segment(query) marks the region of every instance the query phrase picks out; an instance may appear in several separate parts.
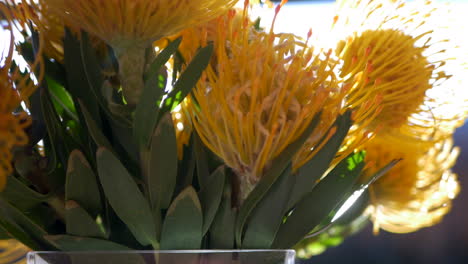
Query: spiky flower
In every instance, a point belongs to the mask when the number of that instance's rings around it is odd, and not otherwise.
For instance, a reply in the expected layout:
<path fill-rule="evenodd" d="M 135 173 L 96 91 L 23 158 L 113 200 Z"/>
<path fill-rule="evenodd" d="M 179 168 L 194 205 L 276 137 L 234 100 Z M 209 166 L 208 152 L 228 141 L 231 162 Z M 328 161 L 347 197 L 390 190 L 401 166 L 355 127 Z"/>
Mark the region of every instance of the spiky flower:
<path fill-rule="evenodd" d="M 350 105 L 359 105 L 361 98 L 379 95 L 382 99 L 382 111 L 370 126 L 375 127 L 379 126 L 385 129 L 398 129 L 407 122 L 409 117 L 422 110 L 428 101 L 427 92 L 449 77 L 442 66 L 451 59 L 442 46 L 447 40 L 441 39 L 430 29 L 424 28 L 437 10 L 427 1 L 413 9 L 403 2 L 387 0 L 379 1 L 371 1 L 365 0 L 352 2 L 347 0 L 341 1 L 342 10 L 336 18 L 335 31 L 343 36 L 347 35 L 346 39 L 339 43 L 336 50 L 337 55 L 342 61 L 340 76 L 348 83 L 355 83 L 347 102 Z"/>
<path fill-rule="evenodd" d="M 25 130 L 30 124 L 30 120 L 26 112 L 14 112 L 19 107 L 21 102 L 26 100 L 32 93 L 36 87 L 36 83 L 32 80 L 31 71 L 37 70 L 37 66 L 43 66 L 40 59 L 29 66 L 29 72 L 23 73 L 19 71 L 18 67 L 13 68 L 13 57 L 15 46 L 14 39 L 14 24 L 12 14 L 12 10 L 16 7 L 9 2 L 6 3 L 0 3 L 0 11 L 5 16 L 7 23 L 6 29 L 9 33 L 9 41 L 7 50 L 0 51 L 0 99 L 0 137 L 0 190 L 5 186 L 7 176 L 13 171 L 12 164 L 13 155 L 12 151 L 15 146 L 25 145 L 28 141 L 28 137 Z M 41 80 L 42 72 L 36 76 L 36 80 Z M 18 23 L 25 23 L 19 19 Z"/>
<path fill-rule="evenodd" d="M 276 35 L 272 33 L 256 32 L 252 23 L 247 20 L 238 28 L 232 26 L 234 20 L 232 14 L 220 19 L 214 40 L 216 64 L 208 67 L 204 79 L 199 82 L 194 91 L 194 100 L 198 103 L 190 105 L 194 127 L 205 144 L 238 174 L 245 186 L 240 187 L 248 193 L 247 186 L 254 186 L 262 176 L 264 169 L 270 167 L 270 162 L 301 134 L 319 112 L 323 111 L 322 120 L 315 130 L 311 141 L 317 143 L 330 127 L 340 110 L 342 95 L 327 60 L 313 55 L 313 50 L 290 35 Z"/>
<path fill-rule="evenodd" d="M 143 88 L 143 75 L 147 61 L 146 52 L 153 42 L 163 37 L 171 35 L 189 26 L 193 26 L 207 21 L 221 14 L 235 4 L 235 0 L 200 0 L 196 1 L 166 0 L 151 1 L 147 0 L 113 0 L 109 1 L 87 0 L 80 1 L 66 0 L 41 0 L 56 15 L 66 22 L 64 23 L 74 28 L 80 28 L 102 39 L 112 46 L 119 61 L 120 79 L 121 79 L 124 96 L 129 105 L 135 106 Z"/>
<path fill-rule="evenodd" d="M 459 153 L 459 149 L 453 148 L 451 139 L 436 143 L 427 149 L 425 144 L 413 140 L 409 141 L 396 135 L 380 135 L 373 139 L 367 146 L 367 157 L 372 163 L 367 172 L 372 173 L 389 162 L 393 159 L 403 159 L 393 169 L 371 186 L 371 204 L 369 211 L 376 231 L 380 228 L 390 232 L 401 233 L 413 232 L 421 228 L 431 226 L 439 222 L 442 218 L 451 209 L 451 200 L 458 194 L 459 186 L 456 175 L 450 171 L 453 166 Z"/>

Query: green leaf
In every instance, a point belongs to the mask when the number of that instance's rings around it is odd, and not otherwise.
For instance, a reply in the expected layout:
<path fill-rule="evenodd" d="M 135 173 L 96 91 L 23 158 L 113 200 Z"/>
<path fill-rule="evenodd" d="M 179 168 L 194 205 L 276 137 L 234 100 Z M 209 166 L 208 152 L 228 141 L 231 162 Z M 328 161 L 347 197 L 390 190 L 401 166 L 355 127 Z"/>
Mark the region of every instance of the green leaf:
<path fill-rule="evenodd" d="M 49 248 L 50 250 L 50 245 L 42 237 L 48 233 L 35 223 L 22 212 L 13 206 L 2 198 L 0 198 L 0 224 L 5 229 L 13 236 L 20 241 L 24 242 L 27 246 L 32 246 L 32 249 L 40 249 Z"/>
<path fill-rule="evenodd" d="M 211 176 L 211 181 L 201 188 L 199 194 L 203 211 L 203 225 L 202 234 L 205 235 L 209 228 L 215 216 L 220 204 L 222 196 L 225 183 L 225 166 L 221 166 L 215 170 Z"/>
<path fill-rule="evenodd" d="M 359 189 L 366 189 L 372 184 L 378 180 L 391 170 L 394 166 L 398 164 L 403 159 L 395 159 L 390 162 L 385 166 L 375 173 L 375 174 L 368 178 L 368 180 L 362 184 L 361 185 Z"/>
<path fill-rule="evenodd" d="M 34 207 L 34 206 L 47 200 L 50 196 L 41 194 L 31 189 L 25 185 L 18 179 L 15 177 L 11 176 L 7 178 L 7 183 L 5 188 L 0 194 L 3 198 L 18 208 L 24 210 Z"/>
<path fill-rule="evenodd" d="M 196 162 L 195 153 L 194 148 L 193 137 L 190 138 L 188 146 L 183 146 L 183 159 L 179 162 L 177 179 L 176 184 L 175 193 L 179 193 L 188 186 L 192 185 L 193 181 Z"/>
<path fill-rule="evenodd" d="M 74 200 L 93 216 L 95 216 L 102 212 L 102 205 L 101 196 L 96 176 L 94 172 L 83 154 L 78 150 L 74 150 L 70 155 L 68 162 L 66 179 L 65 192 L 66 200 Z"/>
<path fill-rule="evenodd" d="M 198 182 L 201 188 L 205 187 L 211 180 L 211 176 L 209 172 L 208 163 L 206 152 L 203 144 L 197 133 L 193 133 L 193 145 L 195 153 L 196 161 L 197 174 L 198 178 Z"/>
<path fill-rule="evenodd" d="M 146 82 L 138 103 L 136 106 L 134 119 L 133 126 L 133 135 L 136 141 L 143 147 L 147 147 L 151 141 L 151 137 L 158 122 L 160 109 L 158 103 L 164 93 L 164 87 L 159 87 L 159 77 L 163 76 L 158 72 L 150 76 L 150 77 Z"/>
<path fill-rule="evenodd" d="M 98 127 L 100 127 L 101 121 L 99 107 L 96 95 L 89 85 L 84 67 L 84 63 L 81 54 L 81 42 L 75 37 L 74 33 L 72 33 L 67 29 L 65 33 L 64 44 L 64 63 L 67 75 L 68 90 L 75 100 L 81 100 L 83 105 L 87 108 L 91 116 L 93 116 L 97 121 Z"/>
<path fill-rule="evenodd" d="M 304 143 L 310 136 L 320 120 L 321 112 L 314 117 L 314 118 L 302 134 L 271 162 L 271 167 L 266 171 L 261 180 L 244 202 L 240 210 L 236 221 L 235 232 L 236 242 L 239 247 L 241 245 L 243 229 L 248 217 L 257 204 L 268 191 L 288 165 L 292 158 L 303 145 Z"/>
<path fill-rule="evenodd" d="M 269 191 L 258 204 L 252 213 L 246 225 L 246 229 L 243 241 L 242 242 L 242 248 L 256 249 L 259 248 L 270 248 L 274 240 L 287 209 L 287 202 L 290 196 L 292 188 L 294 185 L 294 179 L 291 174 L 292 165 L 289 165 L 283 172 L 279 178 L 274 184 Z"/>
<path fill-rule="evenodd" d="M 161 236 L 161 250 L 169 250 L 198 249 L 201 247 L 202 235 L 202 226 L 203 222 L 202 213 L 200 202 L 194 189 L 190 186 L 180 193 L 174 200 L 168 210 L 163 224 Z"/>
<path fill-rule="evenodd" d="M 271 248 L 291 248 L 324 220 L 337 205 L 346 198 L 345 195 L 348 194 L 362 170 L 364 166 L 364 154 L 361 152 L 349 156 L 341 162 L 323 179 L 316 186 L 313 191 L 306 195 L 295 207 L 291 214 L 287 219 L 285 223 L 281 225 L 274 242 Z"/>
<path fill-rule="evenodd" d="M 112 146 L 106 137 L 102 132 L 96 122 L 88 111 L 84 104 L 80 101 L 79 102 L 79 103 L 81 107 L 82 113 L 85 119 L 86 123 L 87 126 L 92 138 L 98 146 L 105 147 L 110 150 L 112 150 Z"/>
<path fill-rule="evenodd" d="M 151 146 L 147 165 L 143 166 L 143 168 L 148 168 L 148 171 L 146 179 L 150 199 L 150 203 L 153 208 L 167 209 L 171 202 L 174 190 L 176 184 L 178 159 L 177 154 L 177 147 L 176 136 L 170 112 L 169 114 L 168 112 L 159 123 L 158 126 L 154 132 L 151 142 Z"/>
<path fill-rule="evenodd" d="M 156 238 L 156 232 L 152 212 L 148 203 L 138 188 L 135 182 L 124 166 L 110 151 L 102 147 L 97 150 L 97 160 L 98 174 L 105 194 L 110 204 L 118 216 L 128 227 L 139 242 L 145 246 L 150 244 L 157 249 L 158 245 Z"/>
<path fill-rule="evenodd" d="M 192 89 L 196 84 L 200 78 L 203 72 L 208 65 L 210 61 L 211 56 L 213 52 L 213 46 L 214 45 L 210 44 L 205 47 L 200 49 L 196 54 L 192 60 L 184 71 L 174 85 L 173 89 L 168 95 L 167 99 L 164 101 L 163 112 L 171 111 L 189 94 Z"/>
<path fill-rule="evenodd" d="M 159 113 L 160 109 L 159 103 L 164 92 L 165 85 L 161 85 L 164 87 L 160 87 L 160 78 L 167 79 L 160 73 L 166 63 L 177 50 L 181 42 L 181 37 L 172 42 L 162 51 L 158 55 L 153 61 L 145 75 L 145 86 L 140 97 L 139 102 L 136 107 L 134 121 L 134 136 L 142 146 L 148 146 L 150 143 L 151 137 L 159 119 Z"/>
<path fill-rule="evenodd" d="M 98 225 L 91 215 L 76 202 L 72 200 L 68 200 L 66 203 L 65 219 L 66 221 L 66 232 L 71 235 L 81 236 L 86 237 L 90 237 L 105 238 L 105 235 L 103 231 Z"/>
<path fill-rule="evenodd" d="M 316 155 L 308 162 L 298 169 L 297 173 L 293 176 L 297 179 L 287 208 L 290 209 L 315 187 L 317 183 L 328 169 L 332 161 L 335 157 L 352 124 L 350 111 L 337 118 L 337 119 L 334 125 L 336 128 L 336 132 Z"/>
<path fill-rule="evenodd" d="M 60 108 L 68 114 L 73 120 L 78 121 L 78 117 L 76 114 L 76 110 L 74 105 L 73 100 L 70 96 L 70 95 L 64 88 L 64 87 L 54 80 L 50 78 L 46 77 L 45 79 L 50 92 L 51 97 L 56 105 L 60 106 Z"/>
<path fill-rule="evenodd" d="M 177 50 L 182 40 L 182 37 L 180 37 L 169 43 L 165 49 L 163 49 L 153 61 L 149 67 L 149 68 L 145 75 L 145 80 L 148 80 L 152 76 L 157 75 L 160 70 Z"/>
<path fill-rule="evenodd" d="M 210 242 L 209 241 L 210 248 L 221 249 L 234 249 L 234 228 L 236 216 L 236 212 L 232 208 L 232 193 L 230 179 L 226 178 L 222 199 L 221 203 L 211 226 L 209 234 Z"/>
<path fill-rule="evenodd" d="M 57 248 L 62 251 L 128 251 L 132 249 L 110 241 L 100 239 L 83 237 L 68 235 L 47 235 L 43 237 Z"/>
<path fill-rule="evenodd" d="M 57 114 L 51 102 L 46 89 L 41 88 L 41 111 L 42 111 L 48 135 L 50 142 L 59 142 L 59 133 L 60 126 Z M 58 160 L 57 162 L 58 156 L 58 146 L 55 144 L 50 144 L 50 148 L 48 148 L 51 152 L 47 155 L 48 159 L 48 167 L 47 169 L 48 173 L 52 172 L 57 166 Z"/>

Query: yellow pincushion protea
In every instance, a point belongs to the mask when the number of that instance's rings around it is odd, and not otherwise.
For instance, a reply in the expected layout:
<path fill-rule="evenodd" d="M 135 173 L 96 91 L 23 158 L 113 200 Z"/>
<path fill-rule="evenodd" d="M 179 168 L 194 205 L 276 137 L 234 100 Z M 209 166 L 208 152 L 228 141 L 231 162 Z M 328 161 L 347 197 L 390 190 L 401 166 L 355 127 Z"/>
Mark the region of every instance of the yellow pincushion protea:
<path fill-rule="evenodd" d="M 443 49 L 448 40 L 441 38 L 432 31 L 432 24 L 430 30 L 423 26 L 429 23 L 436 10 L 430 1 L 426 1 L 413 7 L 401 1 L 384 0 L 376 1 L 367 0 L 353 1 L 342 0 L 340 15 L 336 17 L 335 34 L 347 37 L 337 45 L 336 54 L 342 61 L 340 76 L 346 82 L 354 85 L 347 100 L 348 105 L 359 105 L 362 98 L 377 95 L 381 97 L 382 111 L 370 126 L 385 129 L 399 129 L 408 122 L 409 117 L 421 111 L 428 102 L 427 92 L 449 77 L 442 66 L 451 59 Z"/>
<path fill-rule="evenodd" d="M 162 38 L 176 33 L 184 28 L 202 23 L 220 15 L 235 4 L 236 0 L 200 0 L 196 1 L 178 0 L 159 0 L 155 1 L 145 0 L 110 0 L 106 1 L 96 0 L 41 0 L 42 4 L 47 6 L 52 13 L 64 21 L 66 25 L 72 28 L 78 28 L 100 38 L 109 44 L 113 49 L 119 62 L 119 75 L 125 100 L 130 107 L 135 107 L 138 102 L 144 86 L 143 77 L 147 62 L 147 49 L 151 48 L 153 42 Z"/>
<path fill-rule="evenodd" d="M 343 43 L 337 48 L 337 52 L 343 63 L 340 74 L 347 82 L 366 83 L 358 89 L 352 89 L 347 101 L 351 105 L 358 105 L 364 94 L 373 93 L 382 97 L 382 110 L 373 123 L 386 127 L 400 127 L 412 113 L 416 112 L 425 99 L 425 94 L 432 86 L 430 82 L 432 76 L 433 68 L 423 54 L 424 49 L 415 45 L 416 39 L 398 30 L 389 29 L 381 30 L 367 30 Z"/>
<path fill-rule="evenodd" d="M 26 262 L 26 255 L 30 250 L 22 244 L 19 242 L 13 239 L 8 239 L 10 240 L 1 240 L 0 243 L 0 263 L 3 264 L 25 264 Z"/>
<path fill-rule="evenodd" d="M 451 207 L 451 200 L 459 193 L 459 185 L 457 181 L 457 175 L 451 172 L 459 152 L 457 148 L 453 148 L 451 139 L 435 143 L 430 148 L 418 141 L 408 140 L 397 135 L 378 135 L 367 146 L 367 158 L 372 163 L 367 172 L 372 173 L 394 159 L 403 159 L 394 168 L 370 187 L 371 195 L 371 205 L 368 209 L 376 232 L 380 228 L 390 232 L 401 233 L 413 232 L 421 228 L 431 226 L 439 222 Z"/>
<path fill-rule="evenodd" d="M 7 50 L 0 50 L 0 112 L 0 189 L 3 189 L 6 183 L 7 176 L 13 171 L 12 164 L 12 151 L 13 147 L 27 144 L 28 140 L 25 130 L 30 124 L 30 120 L 26 112 L 13 113 L 22 101 L 26 101 L 28 97 L 32 94 L 37 85 L 32 79 L 30 72 L 34 71 L 38 72 L 34 79 L 41 80 L 43 75 L 41 55 L 32 65 L 28 65 L 29 70 L 26 74 L 19 72 L 18 68 L 12 70 L 13 56 L 13 52 L 15 47 L 14 38 L 14 30 L 16 30 L 14 26 L 12 13 L 16 6 L 12 2 L 8 1 L 5 3 L 0 3 L 0 12 L 5 16 L 7 23 L 5 28 L 9 33 L 9 41 Z M 19 18 L 15 18 L 17 25 L 25 26 L 25 22 Z M 41 47 L 42 41 L 39 42 Z"/>
<path fill-rule="evenodd" d="M 323 111 L 322 120 L 314 132 L 313 140 L 316 144 L 329 128 L 339 113 L 343 96 L 327 60 L 313 55 L 313 50 L 290 35 L 276 35 L 272 33 L 257 32 L 253 29 L 254 25 L 247 20 L 238 27 L 232 27 L 233 16 L 229 15 L 220 19 L 214 40 L 216 64 L 208 66 L 206 73 L 193 92 L 195 104 L 189 104 L 194 127 L 204 143 L 237 173 L 241 181 L 254 185 L 262 176 L 264 169 L 268 167 L 271 161 L 301 134 L 318 112 Z"/>
<path fill-rule="evenodd" d="M 195 1 L 177 0 L 159 0 L 155 1 L 141 0 L 111 0 L 107 1 L 93 0 L 83 0 L 79 1 L 67 0 L 42 0 L 57 15 L 61 17 L 65 20 L 67 25 L 73 25 L 74 28 L 81 28 L 88 32 L 101 38 L 113 46 L 132 45 L 135 43 L 145 42 L 148 44 L 159 39 L 176 33 L 184 28 L 205 22 L 223 13 L 228 8 L 234 4 L 235 0 L 199 0 Z"/>

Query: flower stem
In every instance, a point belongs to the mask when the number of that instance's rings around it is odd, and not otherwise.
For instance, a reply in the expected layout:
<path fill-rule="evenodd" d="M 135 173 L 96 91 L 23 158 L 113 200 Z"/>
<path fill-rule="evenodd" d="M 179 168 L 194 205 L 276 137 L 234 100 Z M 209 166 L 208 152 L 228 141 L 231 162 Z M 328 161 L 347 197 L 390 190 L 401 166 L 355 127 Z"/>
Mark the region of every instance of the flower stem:
<path fill-rule="evenodd" d="M 119 76 L 121 81 L 122 87 L 123 95 L 128 105 L 134 107 L 138 102 L 141 94 L 144 87 L 144 82 L 143 78 L 146 62 L 146 47 L 142 47 L 138 45 L 130 46 L 123 49 L 114 49 L 119 63 Z"/>

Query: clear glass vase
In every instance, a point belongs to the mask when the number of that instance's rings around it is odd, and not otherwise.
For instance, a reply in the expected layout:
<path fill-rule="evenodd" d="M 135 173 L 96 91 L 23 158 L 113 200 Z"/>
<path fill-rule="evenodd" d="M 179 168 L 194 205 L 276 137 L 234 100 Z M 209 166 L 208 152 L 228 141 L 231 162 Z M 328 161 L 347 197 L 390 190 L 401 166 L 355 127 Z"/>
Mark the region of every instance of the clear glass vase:
<path fill-rule="evenodd" d="M 90 252 L 30 252 L 27 256 L 27 264 L 294 264 L 295 254 L 294 250 L 170 250 L 168 251 L 112 251 Z"/>

